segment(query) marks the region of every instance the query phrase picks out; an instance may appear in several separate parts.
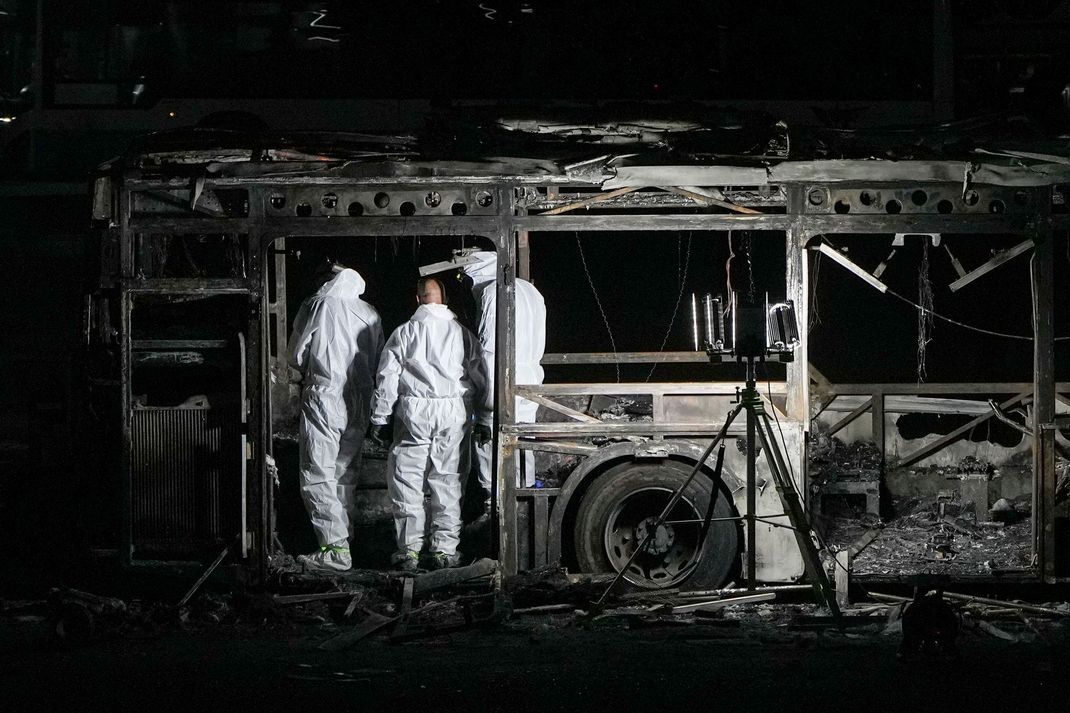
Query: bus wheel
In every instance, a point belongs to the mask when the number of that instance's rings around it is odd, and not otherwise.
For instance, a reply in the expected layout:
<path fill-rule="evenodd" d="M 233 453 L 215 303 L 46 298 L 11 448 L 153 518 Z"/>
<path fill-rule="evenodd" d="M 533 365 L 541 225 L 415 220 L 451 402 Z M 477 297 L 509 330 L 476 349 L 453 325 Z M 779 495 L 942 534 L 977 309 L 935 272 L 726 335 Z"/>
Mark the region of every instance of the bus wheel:
<path fill-rule="evenodd" d="M 597 573 L 618 573 L 647 536 L 673 493 L 686 479 L 691 469 L 687 463 L 669 460 L 654 462 L 628 462 L 615 466 L 598 477 L 585 494 L 577 512 L 574 535 L 577 563 L 583 571 Z M 737 515 L 729 494 L 723 488 L 717 495 L 712 522 L 704 542 L 700 542 L 703 519 L 713 492 L 711 481 L 705 474 L 699 474 L 686 488 L 664 524 L 655 531 L 648 545 L 630 564 L 623 578 L 635 586 L 646 589 L 680 587 L 685 581 L 688 589 L 720 587 L 738 566 L 740 538 L 738 522 L 720 519 Z"/>

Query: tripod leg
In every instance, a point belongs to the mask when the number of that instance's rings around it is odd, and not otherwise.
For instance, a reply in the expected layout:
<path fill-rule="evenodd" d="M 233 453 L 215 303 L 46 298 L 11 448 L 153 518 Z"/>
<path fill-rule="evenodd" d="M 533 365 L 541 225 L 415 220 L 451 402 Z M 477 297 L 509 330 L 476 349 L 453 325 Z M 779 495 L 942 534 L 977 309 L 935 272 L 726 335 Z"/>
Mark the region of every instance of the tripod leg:
<path fill-rule="evenodd" d="M 747 589 L 753 591 L 757 587 L 756 528 L 757 505 L 756 464 L 756 450 L 754 446 L 757 427 L 755 409 L 753 405 L 747 405 L 746 432 L 747 445 L 746 454 L 746 502 L 747 512 L 745 517 L 746 535 L 746 579 Z"/>
<path fill-rule="evenodd" d="M 673 508 L 679 501 L 684 491 L 693 480 L 718 444 L 723 442 L 732 423 L 744 407 L 742 400 L 729 414 L 720 430 L 695 465 L 687 478 L 674 492 L 657 520 L 639 546 L 635 549 L 599 598 L 596 603 L 601 604 L 624 575 L 635 559 L 648 545 L 652 538 L 668 517 Z M 717 496 L 718 491 L 715 487 L 713 498 Z"/>
<path fill-rule="evenodd" d="M 766 413 L 762 410 L 757 414 L 761 417 L 757 424 L 758 435 L 766 451 L 768 464 L 779 496 L 794 532 L 807 572 L 819 601 L 823 602 L 833 616 L 838 617 L 840 613 L 833 588 L 822 565 L 813 534 L 805 514 L 794 483 L 790 481 L 785 468 L 786 461 L 774 436 Z"/>

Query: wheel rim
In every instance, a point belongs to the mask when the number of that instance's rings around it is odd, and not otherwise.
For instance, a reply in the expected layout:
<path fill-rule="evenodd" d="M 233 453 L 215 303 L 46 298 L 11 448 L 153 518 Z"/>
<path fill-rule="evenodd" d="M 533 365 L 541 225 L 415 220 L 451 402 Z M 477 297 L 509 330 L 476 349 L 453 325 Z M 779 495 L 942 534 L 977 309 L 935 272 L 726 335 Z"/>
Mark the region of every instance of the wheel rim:
<path fill-rule="evenodd" d="M 674 524 L 667 524 L 658 529 L 645 551 L 637 555 L 623 576 L 635 585 L 647 588 L 664 588 L 674 586 L 689 576 L 702 555 L 701 526 L 699 522 L 679 522 L 700 520 L 702 516 L 697 507 L 686 497 L 681 497 L 670 512 L 667 521 Z M 605 552 L 614 571 L 620 572 L 634 552 L 641 544 L 672 496 L 673 490 L 661 487 L 652 487 L 630 492 L 616 504 L 607 519 L 603 538 Z"/>

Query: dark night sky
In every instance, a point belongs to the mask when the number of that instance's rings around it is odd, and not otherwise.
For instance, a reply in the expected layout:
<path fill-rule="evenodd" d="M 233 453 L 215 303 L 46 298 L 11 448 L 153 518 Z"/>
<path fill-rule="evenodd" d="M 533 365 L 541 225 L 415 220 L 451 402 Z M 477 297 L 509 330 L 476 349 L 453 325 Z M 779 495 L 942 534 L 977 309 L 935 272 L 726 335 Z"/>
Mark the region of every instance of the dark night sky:
<path fill-rule="evenodd" d="M 881 0 L 877 2 L 783 0 L 775 3 L 685 2 L 654 3 L 584 0 L 580 2 L 534 1 L 413 0 L 370 5 L 336 0 L 321 2 L 150 2 L 75 0 L 50 5 L 56 73 L 73 81 L 146 77 L 150 91 L 172 96 L 349 97 L 624 99 L 774 98 L 785 99 L 926 99 L 931 93 L 931 10 L 927 0 Z M 32 23 L 32 3 L 24 3 L 21 21 Z"/>

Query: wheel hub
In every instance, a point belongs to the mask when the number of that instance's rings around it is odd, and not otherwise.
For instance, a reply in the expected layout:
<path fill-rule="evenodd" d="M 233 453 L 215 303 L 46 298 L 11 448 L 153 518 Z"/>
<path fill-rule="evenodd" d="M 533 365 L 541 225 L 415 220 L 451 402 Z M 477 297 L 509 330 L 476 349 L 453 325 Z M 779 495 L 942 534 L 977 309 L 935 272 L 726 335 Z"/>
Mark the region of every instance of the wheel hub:
<path fill-rule="evenodd" d="M 646 552 L 655 556 L 665 555 L 672 547 L 675 541 L 675 531 L 672 525 L 663 524 L 655 530 L 647 545 Z M 635 528 L 635 541 L 639 544 L 645 541 L 657 521 L 656 517 L 650 516 L 641 521 Z"/>
<path fill-rule="evenodd" d="M 612 567 L 618 571 L 626 569 L 625 579 L 640 586 L 657 588 L 673 586 L 689 575 L 690 567 L 702 557 L 702 546 L 699 539 L 701 513 L 687 497 L 680 498 L 668 515 L 668 520 L 677 524 L 663 524 L 655 529 L 659 513 L 663 512 L 674 491 L 665 486 L 655 485 L 630 492 L 622 497 L 607 517 L 603 538 L 606 554 Z M 649 536 L 650 540 L 642 552 L 635 552 Z"/>

